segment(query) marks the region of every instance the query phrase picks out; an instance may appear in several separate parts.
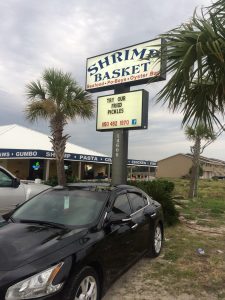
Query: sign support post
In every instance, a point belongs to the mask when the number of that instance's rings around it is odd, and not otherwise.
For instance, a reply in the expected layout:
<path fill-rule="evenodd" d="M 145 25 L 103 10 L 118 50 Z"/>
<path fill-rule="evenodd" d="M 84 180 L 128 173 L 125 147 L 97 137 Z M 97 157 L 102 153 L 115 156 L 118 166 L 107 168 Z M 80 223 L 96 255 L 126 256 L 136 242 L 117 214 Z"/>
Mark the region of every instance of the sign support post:
<path fill-rule="evenodd" d="M 128 135 L 129 131 L 124 129 L 116 129 L 118 130 L 113 130 L 113 137 L 112 158 L 112 185 L 126 184 L 127 182 L 127 168 L 128 148 Z"/>
<path fill-rule="evenodd" d="M 125 129 L 114 129 L 113 131 L 113 135 L 112 156 L 112 185 L 126 184 L 127 182 L 127 171 L 128 149 L 128 141 L 129 131 Z M 130 87 L 119 86 L 115 88 L 115 94 L 130 92 Z"/>

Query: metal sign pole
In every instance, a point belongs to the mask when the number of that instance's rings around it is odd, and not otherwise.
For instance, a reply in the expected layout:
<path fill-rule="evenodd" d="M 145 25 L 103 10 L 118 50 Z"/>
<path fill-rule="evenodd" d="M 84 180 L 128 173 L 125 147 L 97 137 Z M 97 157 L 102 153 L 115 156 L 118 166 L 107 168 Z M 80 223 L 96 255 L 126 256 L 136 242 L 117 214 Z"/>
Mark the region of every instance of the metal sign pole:
<path fill-rule="evenodd" d="M 127 182 L 127 171 L 128 149 L 128 135 L 129 131 L 125 129 L 117 129 L 113 130 L 113 135 L 112 156 L 112 185 L 126 184 Z M 119 86 L 115 88 L 115 94 L 130 92 L 130 87 Z"/>

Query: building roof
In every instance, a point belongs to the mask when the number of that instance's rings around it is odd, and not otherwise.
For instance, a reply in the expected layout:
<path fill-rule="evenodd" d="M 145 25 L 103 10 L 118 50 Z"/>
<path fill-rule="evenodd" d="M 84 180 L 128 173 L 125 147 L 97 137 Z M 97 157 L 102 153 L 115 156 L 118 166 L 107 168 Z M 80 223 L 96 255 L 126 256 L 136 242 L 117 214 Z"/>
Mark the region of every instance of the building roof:
<path fill-rule="evenodd" d="M 206 163 L 217 165 L 225 165 L 225 161 L 216 159 L 214 158 L 209 158 L 202 156 L 200 156 L 200 161 Z M 188 153 L 184 154 L 185 153 L 180 153 L 173 155 L 158 161 L 159 162 L 163 161 L 164 160 L 170 159 L 176 156 L 180 155 L 186 157 L 190 159 L 192 159 L 193 155 Z"/>
<path fill-rule="evenodd" d="M 216 159 L 214 158 L 209 158 L 202 156 L 200 156 L 200 161 L 206 163 L 217 165 L 225 165 L 225 161 Z M 185 156 L 190 157 L 192 160 L 193 155 L 191 154 L 185 154 Z"/>
<path fill-rule="evenodd" d="M 156 162 L 158 163 L 165 160 L 170 159 L 174 157 L 182 155 L 180 156 L 185 156 L 187 155 L 182 153 L 179 153 L 175 154 L 171 156 L 164 158 Z M 188 158 L 189 158 L 189 157 L 188 156 Z"/>
<path fill-rule="evenodd" d="M 49 139 L 48 135 L 16 124 L 0 126 L 0 149 L 15 149 L 22 150 L 20 149 L 39 150 L 52 151 L 52 145 Z M 78 146 L 74 144 L 67 142 L 65 152 L 70 153 L 77 153 L 87 155 L 102 156 L 107 157 L 107 155 L 102 153 L 97 152 L 83 147 Z"/>
<path fill-rule="evenodd" d="M 48 135 L 42 133 L 22 126 L 15 124 L 10 125 L 0 126 L 0 159 L 30 159 L 34 158 L 47 159 L 54 159 L 55 157 L 50 140 Z M 92 162 L 110 164 L 112 163 L 112 159 L 108 155 L 98 152 L 67 142 L 64 156 L 65 160 L 80 161 Z M 128 159 L 128 165 L 155 167 L 157 166 L 156 162 L 151 161 L 139 160 L 132 160 Z"/>

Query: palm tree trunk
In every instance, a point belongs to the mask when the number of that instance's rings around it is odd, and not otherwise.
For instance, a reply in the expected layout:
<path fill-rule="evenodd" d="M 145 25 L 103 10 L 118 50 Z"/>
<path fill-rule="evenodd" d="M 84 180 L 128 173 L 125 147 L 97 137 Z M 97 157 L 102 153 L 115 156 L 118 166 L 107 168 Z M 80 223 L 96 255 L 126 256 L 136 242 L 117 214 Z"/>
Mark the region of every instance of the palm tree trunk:
<path fill-rule="evenodd" d="M 200 154 L 201 142 L 200 138 L 197 138 L 195 144 L 193 148 L 193 164 L 191 172 L 190 186 L 189 191 L 188 197 L 191 198 L 197 197 L 198 185 L 199 174 L 200 160 Z"/>
<path fill-rule="evenodd" d="M 56 115 L 51 119 L 50 124 L 50 126 L 52 135 L 50 138 L 52 144 L 56 159 L 57 172 L 58 184 L 62 186 L 66 186 L 66 179 L 64 165 L 64 156 L 66 144 L 66 142 L 69 137 L 68 135 L 63 135 L 63 130 L 66 123 L 60 115 Z"/>
<path fill-rule="evenodd" d="M 56 160 L 57 172 L 58 184 L 61 186 L 65 186 L 66 184 L 66 179 L 64 165 L 64 160 Z"/>

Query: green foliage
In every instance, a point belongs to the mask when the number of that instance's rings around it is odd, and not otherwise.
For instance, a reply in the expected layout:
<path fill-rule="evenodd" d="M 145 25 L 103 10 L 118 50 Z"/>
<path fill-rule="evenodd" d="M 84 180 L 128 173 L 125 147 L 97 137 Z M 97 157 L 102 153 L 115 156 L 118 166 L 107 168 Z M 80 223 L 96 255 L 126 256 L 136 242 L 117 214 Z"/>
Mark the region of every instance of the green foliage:
<path fill-rule="evenodd" d="M 199 177 L 203 176 L 203 170 L 202 166 L 199 166 L 199 174 L 198 172 L 199 176 Z M 193 165 L 189 170 L 189 175 L 191 175 L 193 169 Z M 187 178 L 188 177 L 189 179 L 189 176 L 185 177 Z"/>
<path fill-rule="evenodd" d="M 70 175 L 69 174 L 66 178 L 67 183 L 71 183 L 78 182 L 77 178 L 74 176 Z"/>
<path fill-rule="evenodd" d="M 225 74 L 224 70 L 225 62 L 225 50 L 224 9 L 225 7 L 224 0 L 219 0 L 208 10 L 203 10 L 200 16 L 195 13 L 191 20 L 172 30 L 162 35 L 166 42 L 166 53 L 164 54 L 167 58 L 167 72 L 172 74 L 170 79 L 159 93 L 158 100 L 167 104 L 169 108 L 173 111 L 177 110 L 183 112 L 183 124 L 203 122 L 207 127 L 212 128 L 214 122 L 221 126 L 218 116 L 224 114 L 225 100 Z"/>
<path fill-rule="evenodd" d="M 56 186 L 58 185 L 58 181 L 57 176 L 53 176 L 51 177 L 46 181 L 43 183 L 51 186 Z M 67 183 L 71 183 L 78 182 L 77 178 L 73 176 L 69 175 L 66 176 L 66 181 Z"/>
<path fill-rule="evenodd" d="M 198 125 L 194 127 L 188 126 L 185 129 L 185 135 L 187 138 L 188 139 L 194 141 L 199 138 L 201 140 L 213 141 L 216 139 L 216 135 L 213 130 L 204 125 L 205 124 L 199 123 Z"/>
<path fill-rule="evenodd" d="M 95 106 L 90 94 L 81 88 L 72 77 L 71 73 L 65 73 L 60 70 L 52 68 L 44 70 L 42 77 L 39 80 L 30 82 L 26 87 L 26 94 L 28 101 L 25 110 L 26 117 L 31 123 L 40 119 L 45 119 L 49 121 L 51 136 L 49 137 L 55 153 L 58 179 L 59 184 L 64 186 L 66 182 L 63 157 L 66 147 L 66 143 L 70 136 L 68 134 L 64 134 L 64 128 L 68 121 L 78 118 L 87 119 L 91 119 L 94 115 L 94 108 Z"/>
<path fill-rule="evenodd" d="M 26 85 L 26 94 L 29 101 L 25 110 L 26 118 L 32 122 L 38 120 L 39 118 L 50 119 L 56 116 L 61 116 L 61 119 L 67 121 L 79 117 L 83 119 L 91 119 L 94 114 L 94 102 L 92 101 L 91 94 L 82 89 L 72 77 L 71 73 L 65 73 L 60 70 L 52 68 L 44 70 L 41 80 L 33 81 Z"/>
<path fill-rule="evenodd" d="M 163 211 L 164 215 L 165 223 L 169 226 L 176 224 L 178 221 L 179 212 L 176 210 L 174 204 L 172 200 L 172 192 L 174 189 L 174 183 L 166 180 L 155 180 L 153 181 L 133 181 L 129 182 L 129 184 L 133 185 L 143 190 L 144 191 L 155 200 L 159 202 L 162 206 Z"/>
<path fill-rule="evenodd" d="M 46 184 L 52 186 L 57 186 L 58 185 L 58 181 L 57 176 L 53 176 L 49 178 L 49 179 L 44 182 L 44 184 Z"/>

